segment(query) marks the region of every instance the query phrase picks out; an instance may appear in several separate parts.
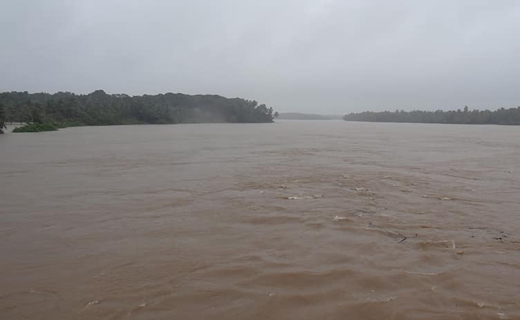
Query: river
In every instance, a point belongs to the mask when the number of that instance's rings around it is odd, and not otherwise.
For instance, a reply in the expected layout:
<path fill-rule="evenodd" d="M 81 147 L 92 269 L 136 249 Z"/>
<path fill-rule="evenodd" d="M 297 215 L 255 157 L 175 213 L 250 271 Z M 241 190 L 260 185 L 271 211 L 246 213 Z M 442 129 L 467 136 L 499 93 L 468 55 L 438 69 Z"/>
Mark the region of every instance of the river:
<path fill-rule="evenodd" d="M 413 319 L 520 319 L 520 127 L 500 126 L 361 123 L 337 121 L 279 121 L 273 124 L 224 124 L 156 125 L 66 128 L 55 132 L 0 135 L 0 319 Z"/>

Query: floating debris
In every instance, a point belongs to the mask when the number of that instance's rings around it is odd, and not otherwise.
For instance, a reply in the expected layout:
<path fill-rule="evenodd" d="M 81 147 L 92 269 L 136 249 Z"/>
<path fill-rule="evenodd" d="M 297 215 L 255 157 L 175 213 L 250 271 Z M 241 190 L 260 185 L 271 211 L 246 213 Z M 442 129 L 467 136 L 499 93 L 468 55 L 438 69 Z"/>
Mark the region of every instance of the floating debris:
<path fill-rule="evenodd" d="M 333 221 L 338 221 L 349 220 L 349 218 L 340 216 L 335 216 L 333 219 Z"/>

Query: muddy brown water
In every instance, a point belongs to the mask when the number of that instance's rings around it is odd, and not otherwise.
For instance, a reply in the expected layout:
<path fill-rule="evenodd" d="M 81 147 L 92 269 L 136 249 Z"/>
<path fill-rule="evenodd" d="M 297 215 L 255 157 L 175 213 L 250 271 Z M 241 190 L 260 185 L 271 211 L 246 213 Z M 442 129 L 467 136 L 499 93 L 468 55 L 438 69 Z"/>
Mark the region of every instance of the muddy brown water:
<path fill-rule="evenodd" d="M 57 132 L 0 135 L 0 319 L 520 319 L 520 127 L 355 123 L 336 121 L 283 121 L 273 124 L 237 124 L 89 127 L 63 129 Z"/>

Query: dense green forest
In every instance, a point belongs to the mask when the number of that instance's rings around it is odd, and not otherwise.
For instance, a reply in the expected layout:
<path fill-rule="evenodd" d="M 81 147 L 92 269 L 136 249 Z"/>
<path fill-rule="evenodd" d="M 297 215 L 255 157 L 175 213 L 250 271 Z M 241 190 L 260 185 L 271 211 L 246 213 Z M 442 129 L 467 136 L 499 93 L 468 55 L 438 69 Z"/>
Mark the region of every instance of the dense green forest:
<path fill-rule="evenodd" d="M 477 110 L 471 110 L 466 106 L 463 110 L 451 111 L 420 111 L 416 110 L 408 112 L 396 110 L 395 112 L 386 111 L 382 112 L 371 112 L 353 113 L 343 116 L 344 121 L 387 122 L 427 123 L 458 124 L 488 124 L 511 125 L 520 125 L 520 107 L 507 109 L 501 108 L 495 111 L 485 110 L 481 111 Z"/>
<path fill-rule="evenodd" d="M 48 124 L 58 127 L 93 125 L 151 124 L 200 123 L 217 122 L 244 123 L 264 123 L 273 121 L 273 109 L 253 101 L 236 98 L 230 99 L 215 95 L 190 95 L 169 93 L 165 94 L 136 96 L 131 96 L 124 94 L 108 94 L 101 90 L 85 95 L 78 95 L 67 92 L 60 92 L 55 94 L 19 92 L 8 92 L 0 93 L 0 125 L 4 122 L 18 122 L 30 124 Z"/>

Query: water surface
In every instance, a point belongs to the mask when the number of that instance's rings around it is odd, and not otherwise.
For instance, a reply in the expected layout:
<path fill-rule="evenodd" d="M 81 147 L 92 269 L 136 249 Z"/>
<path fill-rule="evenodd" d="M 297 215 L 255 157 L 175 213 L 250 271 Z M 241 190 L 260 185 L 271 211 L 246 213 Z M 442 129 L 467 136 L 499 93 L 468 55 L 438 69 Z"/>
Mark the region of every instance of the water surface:
<path fill-rule="evenodd" d="M 520 127 L 361 123 L 335 121 L 280 121 L 274 124 L 234 124 L 90 127 L 64 129 L 57 132 L 0 135 L 0 319 L 507 319 L 520 319 L 520 213 Z"/>

